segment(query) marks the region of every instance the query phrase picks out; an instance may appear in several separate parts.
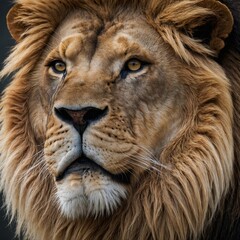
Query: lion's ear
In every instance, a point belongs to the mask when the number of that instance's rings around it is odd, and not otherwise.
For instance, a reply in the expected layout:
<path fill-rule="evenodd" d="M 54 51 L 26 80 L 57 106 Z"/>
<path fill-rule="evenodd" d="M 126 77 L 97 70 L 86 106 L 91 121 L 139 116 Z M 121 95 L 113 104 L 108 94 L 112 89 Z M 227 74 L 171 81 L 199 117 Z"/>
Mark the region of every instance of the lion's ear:
<path fill-rule="evenodd" d="M 200 42 L 206 46 L 215 53 L 218 53 L 225 46 L 224 41 L 232 30 L 233 26 L 233 18 L 231 13 L 229 9 L 223 4 L 216 0 L 184 0 L 170 5 L 165 8 L 158 16 L 156 20 L 161 27 L 175 28 L 180 34 L 182 36 L 181 41 L 183 41 L 183 45 L 195 51 L 196 50 L 201 52 L 201 47 L 197 50 L 197 47 L 192 43 L 188 42 L 189 38 L 196 40 L 198 40 L 194 42 Z"/>
<path fill-rule="evenodd" d="M 19 17 L 19 13 L 21 12 L 21 5 L 19 4 L 17 4 L 13 6 L 8 13 L 7 18 L 7 24 L 9 31 L 14 39 L 18 42 L 19 41 L 20 41 L 24 32 L 27 27 Z"/>

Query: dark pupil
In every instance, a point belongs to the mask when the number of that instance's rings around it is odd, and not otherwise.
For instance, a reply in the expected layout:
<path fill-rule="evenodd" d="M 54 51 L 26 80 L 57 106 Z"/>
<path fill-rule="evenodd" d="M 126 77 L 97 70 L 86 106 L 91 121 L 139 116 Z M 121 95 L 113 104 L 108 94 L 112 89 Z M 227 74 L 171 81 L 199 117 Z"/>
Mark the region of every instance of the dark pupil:
<path fill-rule="evenodd" d="M 62 71 L 64 70 L 64 65 L 61 63 L 57 63 L 55 66 L 57 70 Z"/>

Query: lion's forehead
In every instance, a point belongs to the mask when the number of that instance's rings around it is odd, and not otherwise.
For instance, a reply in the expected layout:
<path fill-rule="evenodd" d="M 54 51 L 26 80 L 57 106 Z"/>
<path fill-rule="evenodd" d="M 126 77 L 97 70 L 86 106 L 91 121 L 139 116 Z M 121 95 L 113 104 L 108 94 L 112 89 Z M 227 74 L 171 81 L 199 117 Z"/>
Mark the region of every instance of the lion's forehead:
<path fill-rule="evenodd" d="M 70 60 L 77 64 L 79 68 L 82 67 L 81 71 L 87 70 L 88 72 L 91 65 L 94 69 L 101 68 L 105 71 L 107 66 L 111 65 L 113 73 L 116 68 L 121 67 L 117 60 L 124 58 L 128 55 L 143 56 L 141 57 L 149 58 L 149 54 L 154 54 L 158 49 L 157 41 L 159 41 L 159 36 L 152 27 L 151 29 L 146 20 L 142 17 L 137 16 L 132 18 L 117 17 L 116 21 L 108 22 L 102 20 L 97 17 L 90 14 L 80 14 L 80 11 L 69 16 L 61 25 L 52 38 L 52 49 L 49 50 L 57 53 L 61 58 Z"/>

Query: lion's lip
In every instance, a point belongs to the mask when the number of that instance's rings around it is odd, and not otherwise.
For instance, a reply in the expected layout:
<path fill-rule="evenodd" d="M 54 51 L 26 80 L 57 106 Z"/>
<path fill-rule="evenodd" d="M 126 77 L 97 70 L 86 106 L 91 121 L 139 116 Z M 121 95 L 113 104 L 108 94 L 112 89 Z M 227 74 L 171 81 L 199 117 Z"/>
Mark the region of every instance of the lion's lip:
<path fill-rule="evenodd" d="M 125 172 L 123 173 L 115 174 L 111 173 L 101 166 L 99 165 L 94 161 L 90 159 L 83 155 L 82 156 L 78 158 L 74 161 L 68 166 L 60 173 L 56 176 L 56 181 L 58 182 L 62 180 L 67 176 L 72 173 L 80 174 L 81 175 L 88 172 L 100 172 L 105 175 L 111 177 L 111 179 L 117 182 L 128 184 L 130 181 L 130 171 Z"/>
<path fill-rule="evenodd" d="M 97 169 L 94 163 L 85 157 L 81 157 L 79 158 L 71 163 L 71 164 L 64 169 L 63 168 L 62 172 L 57 175 L 56 180 L 56 181 L 60 181 L 66 177 L 68 175 L 72 173 L 78 173 L 80 174 L 91 170 L 92 171 L 96 171 Z"/>

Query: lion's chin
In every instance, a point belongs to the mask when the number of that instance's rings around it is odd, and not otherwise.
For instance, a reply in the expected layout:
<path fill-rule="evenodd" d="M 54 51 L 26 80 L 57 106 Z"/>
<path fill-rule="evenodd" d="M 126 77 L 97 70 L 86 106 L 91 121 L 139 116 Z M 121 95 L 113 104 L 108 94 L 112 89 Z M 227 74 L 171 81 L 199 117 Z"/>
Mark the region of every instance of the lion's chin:
<path fill-rule="evenodd" d="M 123 200 L 126 199 L 127 193 L 127 188 L 123 184 L 113 181 L 110 177 L 105 175 L 100 172 L 85 171 L 81 174 L 73 173 L 70 174 L 65 178 L 61 181 L 56 183 L 57 187 L 57 197 L 60 207 L 62 214 L 68 218 L 75 219 L 81 217 L 91 216 L 98 217 L 112 214 L 120 205 Z"/>

